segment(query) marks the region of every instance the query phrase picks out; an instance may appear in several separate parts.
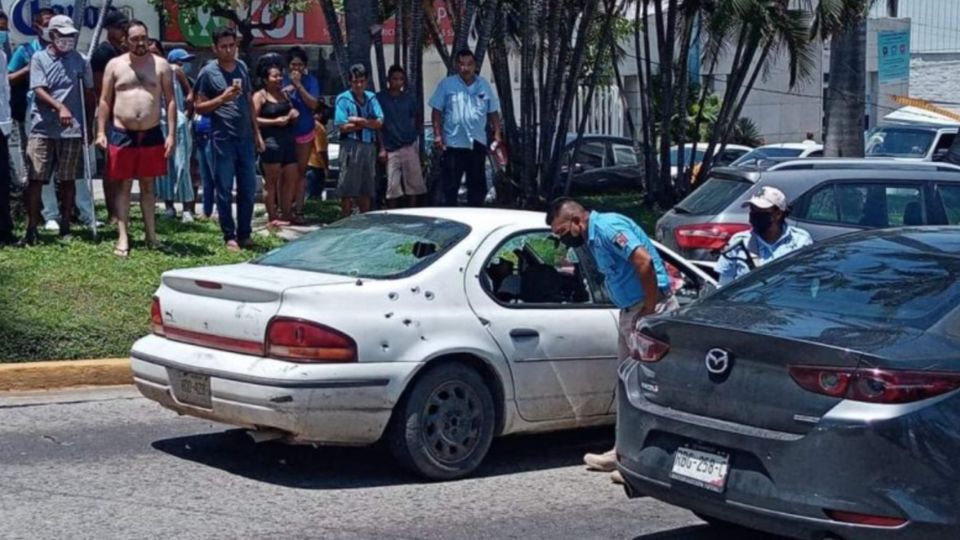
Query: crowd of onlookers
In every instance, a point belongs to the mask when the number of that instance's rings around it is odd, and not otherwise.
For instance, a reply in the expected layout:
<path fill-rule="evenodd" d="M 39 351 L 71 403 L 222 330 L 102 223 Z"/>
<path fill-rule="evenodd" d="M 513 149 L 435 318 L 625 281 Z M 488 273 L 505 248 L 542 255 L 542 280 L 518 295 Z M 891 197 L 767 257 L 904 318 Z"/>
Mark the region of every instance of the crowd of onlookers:
<path fill-rule="evenodd" d="M 499 105 L 491 85 L 477 74 L 473 55 L 467 50 L 456 53 L 457 74 L 441 81 L 430 99 L 434 151 L 443 153 L 441 172 L 431 200 L 421 166 L 420 139 L 425 133 L 419 118 L 422 105 L 406 88 L 406 73 L 400 65 L 389 68 L 387 89 L 371 93 L 367 69 L 360 63 L 349 68 L 349 88 L 336 97 L 332 108 L 321 101 L 321 81 L 308 70 L 308 54 L 300 47 L 261 56 L 252 69 L 238 57 L 238 33 L 227 26 L 212 33 L 214 59 L 201 66 L 197 56 L 180 47 L 166 52 L 161 42 L 150 37 L 146 25 L 114 9 L 104 14 L 104 38 L 88 57 L 76 50 L 79 32 L 70 18 L 41 7 L 32 17 L 36 38 L 13 48 L 0 36 L 0 101 L 0 162 L 10 162 L 8 140 L 19 147 L 21 168 L 0 167 L 0 245 L 34 245 L 44 230 L 70 239 L 72 221 L 118 229 L 116 256 L 128 257 L 131 243 L 128 232 L 133 181 L 138 183 L 147 247 L 157 245 L 155 214 L 161 200 L 165 217 L 184 221 L 218 218 L 227 250 L 238 250 L 251 244 L 253 210 L 261 180 L 269 228 L 305 223 L 305 199 L 324 193 L 329 162 L 327 129 L 331 119 L 340 136 L 338 190 L 343 215 L 371 210 L 381 194 L 387 207 L 428 203 L 456 206 L 462 177 L 466 176 L 468 204 L 482 205 L 487 191 L 485 171 L 489 132 L 500 142 Z M 10 186 L 24 186 L 25 235 L 16 239 L 10 211 Z M 103 194 L 109 222 L 97 223 L 91 178 L 98 160 L 103 163 Z M 0 35 L 5 37 L 6 16 L 0 13 Z M 386 175 L 386 188 L 377 188 L 379 174 Z M 97 159 L 90 159 L 90 144 L 98 149 Z"/>

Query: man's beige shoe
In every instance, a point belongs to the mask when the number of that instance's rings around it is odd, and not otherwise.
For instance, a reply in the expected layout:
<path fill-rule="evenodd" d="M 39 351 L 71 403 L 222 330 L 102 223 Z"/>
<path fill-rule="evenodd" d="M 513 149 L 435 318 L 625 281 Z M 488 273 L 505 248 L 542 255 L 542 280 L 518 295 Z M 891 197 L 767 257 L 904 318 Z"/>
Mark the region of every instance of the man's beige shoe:
<path fill-rule="evenodd" d="M 603 472 L 612 472 L 616 470 L 616 454 L 615 450 L 611 450 L 602 454 L 595 454 L 589 453 L 585 454 L 583 460 L 588 470 Z"/>
<path fill-rule="evenodd" d="M 624 486 L 625 482 L 619 470 L 615 470 L 610 474 L 610 478 L 612 483 Z"/>

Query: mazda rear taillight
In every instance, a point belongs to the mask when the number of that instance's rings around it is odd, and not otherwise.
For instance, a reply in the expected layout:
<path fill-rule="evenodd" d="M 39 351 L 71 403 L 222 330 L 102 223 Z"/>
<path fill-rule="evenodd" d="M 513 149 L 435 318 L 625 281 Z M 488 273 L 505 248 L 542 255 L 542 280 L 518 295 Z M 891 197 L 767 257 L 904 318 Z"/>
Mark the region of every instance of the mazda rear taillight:
<path fill-rule="evenodd" d="M 275 318 L 269 325 L 267 330 L 266 353 L 268 357 L 297 362 L 333 362 L 357 362 L 357 347 L 354 340 L 341 332 L 320 324 L 299 319 L 285 318 Z"/>
<path fill-rule="evenodd" d="M 933 397 L 960 388 L 960 373 L 892 370 L 878 369 L 837 368 L 817 366 L 790 366 L 789 371 L 791 376 L 797 384 L 809 391 L 838 398 L 874 403 L 893 404 L 913 402 Z"/>
<path fill-rule="evenodd" d="M 749 224 L 729 223 L 706 223 L 681 226 L 675 229 L 674 234 L 677 246 L 683 250 L 701 250 L 718 251 L 723 249 L 733 235 L 751 228 Z"/>
<path fill-rule="evenodd" d="M 639 331 L 635 331 L 631 334 L 630 345 L 631 357 L 636 360 L 649 363 L 656 362 L 660 360 L 668 353 L 670 348 L 669 344 L 660 341 Z"/>
<path fill-rule="evenodd" d="M 151 311 L 151 330 L 154 334 L 162 336 L 165 335 L 161 308 L 159 298 L 157 297 L 153 297 Z"/>
<path fill-rule="evenodd" d="M 887 527 L 891 528 L 900 526 L 907 522 L 907 520 L 899 517 L 879 516 L 863 514 L 834 510 L 825 510 L 825 512 L 832 520 L 845 523 L 878 527 Z"/>

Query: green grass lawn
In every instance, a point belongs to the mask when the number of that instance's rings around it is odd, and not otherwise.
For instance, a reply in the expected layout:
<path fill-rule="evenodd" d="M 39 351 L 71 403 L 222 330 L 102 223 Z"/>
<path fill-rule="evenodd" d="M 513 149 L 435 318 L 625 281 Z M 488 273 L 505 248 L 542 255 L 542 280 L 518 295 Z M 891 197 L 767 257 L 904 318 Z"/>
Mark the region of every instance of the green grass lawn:
<path fill-rule="evenodd" d="M 41 245 L 24 249 L 0 248 L 0 362 L 12 362 L 125 356 L 134 341 L 148 332 L 151 297 L 158 285 L 161 273 L 169 269 L 243 262 L 282 244 L 283 240 L 273 235 L 255 235 L 257 249 L 232 254 L 224 249 L 218 224 L 214 221 L 199 221 L 189 225 L 158 217 L 158 232 L 163 248 L 148 251 L 143 244 L 143 230 L 139 212 L 134 209 L 133 242 L 129 259 L 121 259 L 112 254 L 117 232 L 112 228 L 102 229 L 99 242 L 93 242 L 87 229 L 76 228 L 74 241 L 62 244 L 55 233 L 42 233 Z M 599 210 L 620 212 L 635 218 L 649 232 L 656 214 L 642 206 L 642 199 L 635 194 L 586 198 L 585 202 Z M 309 201 L 306 216 L 321 222 L 334 221 L 340 213 L 336 202 Z"/>

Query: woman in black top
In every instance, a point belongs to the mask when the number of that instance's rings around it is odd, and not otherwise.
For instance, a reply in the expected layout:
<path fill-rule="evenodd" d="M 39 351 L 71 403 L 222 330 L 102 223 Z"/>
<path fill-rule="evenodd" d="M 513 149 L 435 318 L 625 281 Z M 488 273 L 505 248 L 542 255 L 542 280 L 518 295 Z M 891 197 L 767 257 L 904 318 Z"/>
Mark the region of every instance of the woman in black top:
<path fill-rule="evenodd" d="M 283 73 L 280 67 L 273 64 L 260 65 L 257 73 L 265 87 L 253 95 L 253 106 L 266 149 L 259 155 L 265 178 L 265 202 L 270 226 L 276 227 L 290 224 L 298 172 L 295 139 L 293 128 L 299 113 L 282 90 Z"/>

